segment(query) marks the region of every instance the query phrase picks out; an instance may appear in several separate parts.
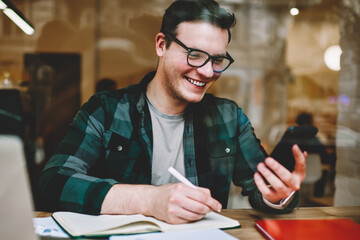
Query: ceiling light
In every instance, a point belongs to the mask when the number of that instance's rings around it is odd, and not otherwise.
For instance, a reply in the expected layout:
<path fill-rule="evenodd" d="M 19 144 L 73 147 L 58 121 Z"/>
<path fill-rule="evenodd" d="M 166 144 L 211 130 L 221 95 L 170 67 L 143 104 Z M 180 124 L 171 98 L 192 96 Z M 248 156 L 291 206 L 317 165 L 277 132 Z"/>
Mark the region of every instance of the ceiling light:
<path fill-rule="evenodd" d="M 341 48 L 337 45 L 333 45 L 333 46 L 328 47 L 324 55 L 324 61 L 327 67 L 332 70 L 337 71 L 339 71 L 341 68 L 340 63 L 340 59 L 342 52 Z"/>
<path fill-rule="evenodd" d="M 3 9 L 7 8 L 7 6 L 4 2 L 0 0 L 0 10 L 5 10 Z"/>
<path fill-rule="evenodd" d="M 293 17 L 294 16 L 299 14 L 299 12 L 298 8 L 293 7 L 293 8 L 290 9 L 290 13 Z"/>
<path fill-rule="evenodd" d="M 8 1 L 4 0 L 0 0 L 0 8 L 3 12 L 6 15 L 23 31 L 28 35 L 32 35 L 35 32 L 33 27 L 32 26 L 12 4 Z"/>

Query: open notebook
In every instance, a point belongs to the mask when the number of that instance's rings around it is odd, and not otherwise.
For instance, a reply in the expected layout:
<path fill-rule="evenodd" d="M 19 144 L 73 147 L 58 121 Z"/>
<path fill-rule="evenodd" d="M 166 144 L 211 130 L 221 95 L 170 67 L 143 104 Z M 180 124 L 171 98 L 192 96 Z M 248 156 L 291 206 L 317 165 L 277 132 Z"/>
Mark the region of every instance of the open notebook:
<path fill-rule="evenodd" d="M 131 215 L 100 215 L 96 216 L 71 212 L 55 212 L 52 216 L 63 228 L 67 232 L 74 237 L 85 236 L 105 236 L 117 234 L 131 234 L 153 232 L 169 232 L 200 229 L 222 228 L 220 229 L 240 227 L 240 225 L 238 221 L 213 212 L 208 213 L 203 219 L 195 222 L 184 224 L 169 224 L 151 217 L 147 217 L 141 214 Z"/>

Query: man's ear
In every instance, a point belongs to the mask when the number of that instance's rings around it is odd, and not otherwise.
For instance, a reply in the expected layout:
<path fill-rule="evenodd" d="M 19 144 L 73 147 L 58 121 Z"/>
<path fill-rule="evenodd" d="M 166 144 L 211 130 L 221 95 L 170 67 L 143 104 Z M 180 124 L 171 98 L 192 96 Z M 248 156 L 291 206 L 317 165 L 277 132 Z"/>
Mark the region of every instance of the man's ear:
<path fill-rule="evenodd" d="M 165 37 L 164 33 L 161 33 L 161 32 L 156 35 L 155 40 L 156 52 L 159 57 L 164 55 L 164 53 L 166 49 L 166 44 Z"/>

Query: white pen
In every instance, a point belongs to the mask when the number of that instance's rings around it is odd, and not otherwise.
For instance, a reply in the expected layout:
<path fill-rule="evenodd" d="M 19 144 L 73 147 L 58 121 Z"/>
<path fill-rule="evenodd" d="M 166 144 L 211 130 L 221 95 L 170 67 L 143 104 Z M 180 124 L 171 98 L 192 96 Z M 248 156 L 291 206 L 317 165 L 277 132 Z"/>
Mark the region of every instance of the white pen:
<path fill-rule="evenodd" d="M 169 167 L 168 170 L 171 174 L 181 182 L 188 186 L 193 188 L 196 189 L 197 189 L 197 186 L 196 186 L 192 183 L 180 173 L 175 169 L 173 167 Z"/>

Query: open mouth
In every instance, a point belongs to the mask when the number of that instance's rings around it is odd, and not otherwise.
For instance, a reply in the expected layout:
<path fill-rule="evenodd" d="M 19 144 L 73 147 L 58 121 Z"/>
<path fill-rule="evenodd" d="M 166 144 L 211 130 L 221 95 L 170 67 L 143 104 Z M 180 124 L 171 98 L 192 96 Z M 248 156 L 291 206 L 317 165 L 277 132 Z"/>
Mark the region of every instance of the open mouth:
<path fill-rule="evenodd" d="M 198 87 L 203 87 L 207 84 L 204 82 L 202 82 L 191 79 L 191 78 L 186 77 L 184 78 L 192 84 Z"/>

